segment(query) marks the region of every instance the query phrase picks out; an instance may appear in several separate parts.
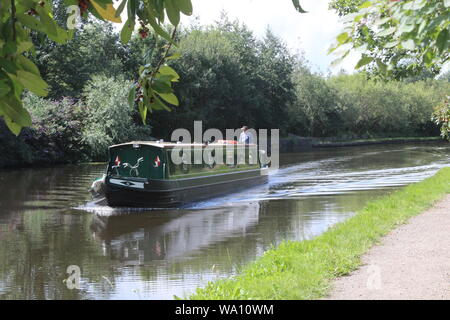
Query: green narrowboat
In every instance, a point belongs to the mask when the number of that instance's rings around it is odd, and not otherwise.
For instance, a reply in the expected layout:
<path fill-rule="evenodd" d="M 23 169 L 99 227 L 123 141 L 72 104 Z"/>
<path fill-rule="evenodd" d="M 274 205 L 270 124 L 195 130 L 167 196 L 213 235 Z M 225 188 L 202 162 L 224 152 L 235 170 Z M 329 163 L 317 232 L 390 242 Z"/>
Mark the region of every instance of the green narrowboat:
<path fill-rule="evenodd" d="M 161 141 L 155 142 L 145 142 L 140 141 L 114 145 L 109 148 L 109 160 L 104 180 L 105 188 L 105 197 L 108 205 L 114 207 L 134 207 L 157 208 L 179 207 L 189 203 L 203 200 L 237 191 L 267 182 L 267 168 L 261 166 L 256 145 L 250 145 L 222 142 L 211 144 L 190 144 L 170 143 Z"/>

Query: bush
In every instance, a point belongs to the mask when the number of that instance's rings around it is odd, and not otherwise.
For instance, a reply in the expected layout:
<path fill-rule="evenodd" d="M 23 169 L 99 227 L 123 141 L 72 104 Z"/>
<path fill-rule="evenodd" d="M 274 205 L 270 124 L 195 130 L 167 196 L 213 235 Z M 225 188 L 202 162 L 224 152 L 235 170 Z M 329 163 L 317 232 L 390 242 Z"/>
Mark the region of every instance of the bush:
<path fill-rule="evenodd" d="M 289 107 L 289 132 L 300 135 L 318 137 L 335 136 L 341 131 L 342 123 L 342 113 L 337 102 L 337 94 L 335 91 L 322 76 L 312 73 L 306 66 L 300 65 L 297 69 L 293 76 L 293 81 L 295 85 L 295 100 Z"/>
<path fill-rule="evenodd" d="M 26 165 L 36 163 L 56 163 L 98 160 L 105 161 L 109 145 L 136 140 L 150 140 L 151 127 L 140 125 L 137 113 L 128 106 L 127 97 L 130 83 L 122 80 L 115 80 L 101 76 L 94 76 L 85 89 L 83 99 L 78 101 L 68 98 L 55 101 L 47 100 L 28 93 L 23 98 L 24 105 L 30 112 L 32 119 L 32 127 L 24 129 L 18 137 L 10 133 L 2 120 L 0 124 L 0 167 L 12 165 Z"/>
<path fill-rule="evenodd" d="M 35 150 L 43 153 L 51 161 L 71 161 L 88 160 L 86 153 L 86 147 L 83 142 L 81 133 L 84 121 L 84 114 L 81 106 L 72 99 L 67 98 L 57 101 L 46 100 L 31 94 L 27 94 L 24 99 L 24 105 L 30 112 L 32 117 L 33 125 L 30 132 L 24 135 L 24 141 Z"/>
<path fill-rule="evenodd" d="M 433 119 L 436 123 L 437 125 L 441 125 L 441 136 L 446 139 L 450 141 L 450 96 L 447 96 L 445 100 L 435 108 L 435 110 L 433 114 Z"/>
<path fill-rule="evenodd" d="M 82 109 L 85 119 L 85 124 L 82 134 L 82 141 L 88 149 L 89 156 L 94 160 L 105 160 L 109 145 L 127 142 L 133 140 L 150 140 L 151 127 L 138 124 L 139 118 L 134 110 L 129 107 L 127 99 L 128 93 L 131 83 L 123 80 L 116 80 L 102 76 L 94 76 L 92 80 L 86 86 L 83 94 L 84 98 Z"/>
<path fill-rule="evenodd" d="M 299 67 L 293 75 L 295 86 L 296 99 L 289 108 L 290 132 L 301 135 L 306 135 L 319 137 L 356 138 L 387 137 L 437 136 L 439 132 L 439 126 L 431 120 L 434 106 L 441 102 L 450 90 L 450 85 L 447 81 L 430 80 L 410 82 L 393 81 L 389 82 L 379 82 L 368 80 L 365 74 L 343 75 L 334 76 L 328 79 L 312 73 L 306 67 Z"/>

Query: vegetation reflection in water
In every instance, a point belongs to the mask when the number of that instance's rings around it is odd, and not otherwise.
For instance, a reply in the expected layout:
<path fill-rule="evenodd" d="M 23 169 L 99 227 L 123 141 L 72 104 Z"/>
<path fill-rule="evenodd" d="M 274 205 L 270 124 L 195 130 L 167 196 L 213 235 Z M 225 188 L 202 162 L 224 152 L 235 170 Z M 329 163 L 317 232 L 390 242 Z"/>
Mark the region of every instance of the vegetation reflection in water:
<path fill-rule="evenodd" d="M 175 295 L 182 296 L 212 279 L 228 277 L 237 273 L 241 267 L 284 239 L 302 240 L 311 238 L 321 233 L 331 225 L 351 215 L 369 200 L 399 185 L 419 180 L 434 173 L 438 168 L 449 164 L 449 148 L 446 144 L 428 145 L 377 146 L 327 150 L 283 156 L 284 167 L 271 177 L 269 186 L 175 210 L 132 212 L 85 206 L 89 197 L 87 190 L 92 180 L 103 172 L 104 165 L 63 166 L 54 168 L 0 171 L 0 299 L 102 299 L 121 298 L 142 299 L 171 298 Z M 66 269 L 69 265 L 79 265 L 82 273 L 80 290 L 69 290 L 63 281 L 67 278 Z"/>

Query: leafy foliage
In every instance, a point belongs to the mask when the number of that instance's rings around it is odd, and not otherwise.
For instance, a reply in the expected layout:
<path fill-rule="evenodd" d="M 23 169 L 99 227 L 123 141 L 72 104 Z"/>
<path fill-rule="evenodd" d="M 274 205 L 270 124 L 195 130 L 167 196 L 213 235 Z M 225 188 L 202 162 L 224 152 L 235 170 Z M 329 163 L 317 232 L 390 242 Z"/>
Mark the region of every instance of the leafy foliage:
<path fill-rule="evenodd" d="M 450 96 L 447 96 L 445 100 L 439 105 L 437 106 L 433 115 L 433 120 L 435 120 L 436 124 L 441 125 L 441 136 L 446 139 L 450 140 Z"/>
<path fill-rule="evenodd" d="M 48 98 L 55 99 L 68 96 L 76 98 L 79 98 L 85 86 L 93 74 L 104 74 L 105 76 L 114 78 L 118 75 L 125 74 L 126 63 L 133 49 L 127 48 L 120 43 L 118 34 L 115 32 L 111 24 L 99 21 L 97 22 L 86 22 L 75 32 L 72 40 L 62 45 L 55 45 L 50 39 L 45 39 L 36 43 L 36 54 L 31 59 L 35 62 L 43 77 L 49 85 L 49 91 Z M 127 76 L 131 78 L 134 74 L 128 73 Z M 138 66 L 134 64 L 133 68 L 137 70 Z"/>
<path fill-rule="evenodd" d="M 53 2 L 49 0 L 12 0 L 2 2 L 0 16 L 0 95 L 2 99 L 0 105 L 0 114 L 11 131 L 18 135 L 22 127 L 31 125 L 31 119 L 27 111 L 22 106 L 21 97 L 23 90 L 26 89 L 40 96 L 48 96 L 48 85 L 42 78 L 38 68 L 27 56 L 34 54 L 35 50 L 30 33 L 35 32 L 45 35 L 51 40 L 61 44 L 67 42 L 73 35 L 74 31 L 65 29 L 58 25 L 53 13 Z M 145 38 L 148 31 L 147 24 L 153 28 L 154 33 L 173 43 L 174 33 L 170 36 L 162 26 L 166 13 L 172 25 L 177 26 L 180 19 L 180 13 L 187 15 L 193 14 L 191 0 L 156 0 L 152 1 L 136 0 L 122 0 L 117 10 L 113 7 L 113 0 L 64 0 L 64 4 L 78 6 L 80 14 L 86 18 L 89 13 L 99 19 L 117 23 L 121 22 L 120 13 L 127 7 L 128 19 L 121 32 L 121 39 L 123 43 L 128 43 L 137 20 L 141 25 L 141 36 Z M 177 105 L 177 99 L 173 94 L 171 83 L 177 79 L 176 72 L 163 66 L 167 58 L 167 52 L 156 66 L 146 65 L 140 69 L 140 77 L 138 85 L 140 95 L 136 99 L 144 122 L 147 110 L 168 108 L 160 98 L 172 104 Z M 61 1 L 57 1 L 57 8 L 61 11 Z"/>
<path fill-rule="evenodd" d="M 399 82 L 382 82 L 368 81 L 364 75 L 344 75 L 329 77 L 313 73 L 301 57 L 292 54 L 281 40 L 268 30 L 265 37 L 258 40 L 245 25 L 223 16 L 215 25 L 201 27 L 180 28 L 177 34 L 178 49 L 185 53 L 178 59 L 167 62 L 185 80 L 173 83 L 183 108 L 175 108 L 172 112 L 156 111 L 150 126 L 142 126 L 137 108 L 128 106 L 128 87 L 133 83 L 122 79 L 138 78 L 138 65 L 157 64 L 167 40 L 150 36 L 143 40 L 136 33 L 132 36 L 129 47 L 118 42 L 118 35 L 102 22 L 86 21 L 69 43 L 56 47 L 49 41 L 37 45 L 36 56 L 31 58 L 36 61 L 52 88 L 51 98 L 43 98 L 27 93 L 23 99 L 24 107 L 31 112 L 32 126 L 23 130 L 17 138 L 8 132 L 2 120 L 0 125 L 1 165 L 103 159 L 108 145 L 133 140 L 150 138 L 150 130 L 155 137 L 169 138 L 173 128 L 190 128 L 194 120 L 203 120 L 204 126 L 225 129 L 247 124 L 255 128 L 280 128 L 283 136 L 289 133 L 304 136 L 333 137 L 339 139 L 437 135 L 439 131 L 436 123 L 429 120 L 434 106 L 450 92 L 448 77 L 436 80 L 428 73 Z M 72 78 L 61 75 L 75 72 L 72 63 L 80 70 Z M 101 62 L 102 54 L 109 54 L 108 61 Z M 77 62 L 83 55 L 91 58 Z"/>
<path fill-rule="evenodd" d="M 144 39 L 148 36 L 151 28 L 155 36 L 160 36 L 169 42 L 166 47 L 161 57 L 156 64 L 146 64 L 139 68 L 139 79 L 132 87 L 128 96 L 130 106 L 137 105 L 144 124 L 148 113 L 154 110 L 170 110 L 169 105 L 178 106 L 179 102 L 173 91 L 172 84 L 180 79 L 176 71 L 166 63 L 179 57 L 179 52 L 169 56 L 170 47 L 175 44 L 176 29 L 180 22 L 181 15 L 191 15 L 193 11 L 191 0 L 121 0 L 117 10 L 113 5 L 113 0 L 5 0 L 0 5 L 0 73 L 0 95 L 3 99 L 0 104 L 0 116 L 4 118 L 6 124 L 11 131 L 18 135 L 22 127 L 28 126 L 32 123 L 29 114 L 23 107 L 21 101 L 21 93 L 26 89 L 40 96 L 48 96 L 48 85 L 42 78 L 36 65 L 25 56 L 34 55 L 35 50 L 30 33 L 38 33 L 37 40 L 43 36 L 60 44 L 68 41 L 74 34 L 73 25 L 67 30 L 61 27 L 57 22 L 74 21 L 73 13 L 80 14 L 86 20 L 90 14 L 101 20 L 121 23 L 121 14 L 126 8 L 127 12 L 127 20 L 124 24 L 120 34 L 120 38 L 123 44 L 128 44 L 138 21 L 139 25 L 139 36 Z M 307 12 L 301 6 L 298 0 L 293 0 L 294 7 L 301 13 Z M 171 34 L 164 26 L 166 15 L 169 23 L 174 27 Z M 72 14 L 68 16 L 66 6 L 71 6 Z"/>
<path fill-rule="evenodd" d="M 364 3 L 367 0 L 331 0 L 329 3 L 329 8 L 332 9 L 336 10 L 339 16 L 344 16 L 351 13 L 357 12 L 360 5 Z"/>
<path fill-rule="evenodd" d="M 324 78 L 319 75 L 312 73 L 304 64 L 299 64 L 292 77 L 294 84 L 296 98 L 291 103 L 288 109 L 289 127 L 289 132 L 297 135 L 321 137 L 328 136 L 335 136 L 341 133 L 342 115 L 338 107 L 337 93 Z"/>
<path fill-rule="evenodd" d="M 32 122 L 32 127 L 25 128 L 17 138 L 4 127 L 4 122 L 0 120 L 0 140 L 1 166 L 10 165 L 26 165 L 34 163 L 58 163 L 84 160 L 88 160 L 89 158 L 82 140 L 81 130 L 84 122 L 84 115 L 83 111 L 73 99 L 67 98 L 56 101 L 49 101 L 27 92 L 24 97 L 23 102 L 24 106 L 30 111 Z"/>
<path fill-rule="evenodd" d="M 236 21 L 231 22 L 225 15 L 216 25 L 202 28 L 196 28 L 181 33 L 179 47 L 183 54 L 181 58 L 171 62 L 171 66 L 178 71 L 183 81 L 176 84 L 176 90 L 180 98 L 180 104 L 184 106 L 169 113 L 159 113 L 152 121 L 155 136 L 169 138 L 172 128 L 184 128 L 191 129 L 193 120 L 202 120 L 205 127 L 212 127 L 220 129 L 232 128 L 245 124 L 258 128 L 281 128 L 286 132 L 287 114 L 287 105 L 294 97 L 291 76 L 294 58 L 281 40 L 268 31 L 263 40 L 257 41 L 249 29 Z"/>
<path fill-rule="evenodd" d="M 2 154 L 0 165 L 21 165 L 35 163 L 46 163 L 71 162 L 97 160 L 105 161 L 108 145 L 126 142 L 132 140 L 150 140 L 151 127 L 140 124 L 138 114 L 128 106 L 127 93 L 131 82 L 102 76 L 93 76 L 92 80 L 88 82 L 82 94 L 82 99 L 77 101 L 71 98 L 65 98 L 53 101 L 39 97 L 30 93 L 25 94 L 23 101 L 24 105 L 30 112 L 32 120 L 32 127 L 23 129 L 19 136 L 15 137 L 4 128 L 3 120 L 0 123 L 0 142 Z"/>
<path fill-rule="evenodd" d="M 129 107 L 127 100 L 127 94 L 130 83 L 123 80 L 115 80 L 102 76 L 94 76 L 92 80 L 87 85 L 84 91 L 84 100 L 83 107 L 85 123 L 82 133 L 82 140 L 89 149 L 88 153 L 92 159 L 98 160 L 102 160 L 106 158 L 106 153 L 110 145 L 124 142 L 132 140 L 149 140 L 151 129 L 149 126 L 144 126 L 136 124 L 136 117 L 133 109 Z"/>
<path fill-rule="evenodd" d="M 356 12 L 350 14 L 346 12 L 352 12 L 356 1 L 333 1 L 332 6 L 336 7 L 341 14 L 346 14 L 346 25 L 344 30 L 337 38 L 337 44 L 329 51 L 332 52 L 338 48 L 342 49 L 338 62 L 343 59 L 352 51 L 360 52 L 362 56 L 356 66 L 357 70 L 361 68 L 374 70 L 383 77 L 400 79 L 427 69 L 434 73 L 438 73 L 443 64 L 449 60 L 450 33 L 449 29 L 450 21 L 450 1 L 446 0 L 429 1 L 425 0 L 412 0 L 396 1 L 377 0 L 363 2 Z"/>
<path fill-rule="evenodd" d="M 438 134 L 438 129 L 431 119 L 433 109 L 445 96 L 450 90 L 449 82 L 432 80 L 409 82 L 392 81 L 382 82 L 367 79 L 365 74 L 335 76 L 326 80 L 319 75 L 314 74 L 301 66 L 294 74 L 296 101 L 289 106 L 289 132 L 299 135 L 325 137 L 338 137 L 350 139 L 380 137 L 419 136 L 432 136 Z"/>
<path fill-rule="evenodd" d="M 66 161 L 72 159 L 87 159 L 87 157 L 79 157 L 85 153 L 86 149 L 82 141 L 81 131 L 84 125 L 84 110 L 73 100 L 69 98 L 65 98 L 61 100 L 52 102 L 41 98 L 35 95 L 28 93 L 24 98 L 23 102 L 32 115 L 33 125 L 30 134 L 26 140 L 27 144 L 33 146 L 34 149 L 42 148 L 42 146 L 48 146 L 46 151 L 51 159 L 58 159 L 62 161 Z"/>

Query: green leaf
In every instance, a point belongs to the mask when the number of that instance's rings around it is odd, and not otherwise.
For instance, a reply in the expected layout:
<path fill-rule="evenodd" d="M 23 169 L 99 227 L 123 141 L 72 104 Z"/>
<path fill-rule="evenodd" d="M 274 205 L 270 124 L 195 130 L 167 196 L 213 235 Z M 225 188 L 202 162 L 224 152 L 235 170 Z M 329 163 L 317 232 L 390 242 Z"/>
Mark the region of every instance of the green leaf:
<path fill-rule="evenodd" d="M 435 57 L 434 53 L 432 51 L 430 47 L 425 53 L 423 57 L 423 60 L 427 67 L 431 67 L 432 64 Z"/>
<path fill-rule="evenodd" d="M 358 69 L 368 64 L 374 60 L 372 57 L 367 56 L 363 55 L 361 59 L 359 61 L 355 67 L 355 69 Z"/>
<path fill-rule="evenodd" d="M 48 13 L 43 7 L 37 5 L 36 10 L 39 15 L 41 22 L 45 28 L 47 32 L 45 32 L 49 35 L 52 35 L 56 37 L 58 36 L 58 32 L 56 28 L 56 22 L 50 17 Z"/>
<path fill-rule="evenodd" d="M 23 52 L 28 51 L 33 47 L 33 43 L 30 41 L 23 41 L 19 43 L 17 47 L 17 54 L 21 54 Z"/>
<path fill-rule="evenodd" d="M 43 32 L 43 27 L 40 21 L 35 18 L 35 17 L 25 14 L 17 14 L 16 18 L 22 25 L 34 30 Z"/>
<path fill-rule="evenodd" d="M 114 16 L 119 17 L 120 17 L 121 13 L 122 13 L 127 2 L 127 0 L 123 0 L 119 6 L 116 11 L 116 15 Z"/>
<path fill-rule="evenodd" d="M 173 105 L 178 106 L 179 106 L 179 101 L 175 94 L 171 93 L 167 94 L 157 93 L 159 96 L 167 102 Z"/>
<path fill-rule="evenodd" d="M 175 4 L 180 11 L 184 14 L 188 16 L 192 15 L 193 11 L 193 8 L 191 0 L 176 0 L 175 3 Z"/>
<path fill-rule="evenodd" d="M 166 65 L 160 67 L 159 72 L 160 73 L 164 75 L 168 75 L 172 76 L 171 82 L 176 82 L 178 81 L 180 77 L 176 71 L 172 68 Z"/>
<path fill-rule="evenodd" d="M 380 26 L 387 23 L 387 22 L 391 21 L 392 17 L 386 17 L 381 19 L 380 19 L 376 21 L 376 25 Z"/>
<path fill-rule="evenodd" d="M 410 40 L 402 41 L 401 44 L 404 49 L 410 50 L 414 50 L 416 47 L 416 46 L 413 40 L 412 39 L 408 39 Z"/>
<path fill-rule="evenodd" d="M 379 69 L 384 73 L 388 72 L 387 71 L 387 67 L 386 64 L 383 63 L 380 59 L 376 59 L 376 62 Z"/>
<path fill-rule="evenodd" d="M 154 17 L 149 17 L 148 21 L 156 33 L 161 36 L 165 39 L 171 43 L 176 46 L 176 45 L 170 35 L 163 29 L 159 26 Z"/>
<path fill-rule="evenodd" d="M 144 125 L 146 124 L 147 112 L 148 110 L 146 106 L 145 107 L 143 103 L 141 100 L 138 104 L 138 109 L 142 120 Z"/>
<path fill-rule="evenodd" d="M 436 40 L 436 44 L 438 49 L 440 53 L 442 53 L 448 48 L 449 44 L 450 37 L 449 35 L 449 31 L 450 30 L 446 29 L 440 32 Z"/>
<path fill-rule="evenodd" d="M 411 32 L 415 29 L 415 25 L 413 24 L 404 24 L 400 25 L 398 32 L 399 31 L 401 33 L 407 33 Z"/>
<path fill-rule="evenodd" d="M 4 47 L 4 53 L 13 55 L 17 53 L 17 47 L 15 42 L 11 41 L 7 41 L 5 46 Z"/>
<path fill-rule="evenodd" d="M 174 1 L 176 0 L 165 0 L 165 5 L 167 14 L 171 23 L 175 26 L 176 26 L 179 24 L 180 20 L 180 13 L 179 9 L 175 6 Z"/>
<path fill-rule="evenodd" d="M 31 118 L 27 110 L 23 108 L 22 103 L 14 96 L 8 95 L 0 100 L 0 109 L 4 116 L 9 117 L 9 119 L 18 125 L 23 127 L 27 126 L 31 126 Z"/>
<path fill-rule="evenodd" d="M 48 88 L 48 84 L 40 77 L 32 73 L 26 71 L 20 70 L 18 70 L 16 74 L 17 74 L 17 81 L 24 87 L 36 94 L 40 96 L 47 96 L 48 92 L 47 90 Z M 11 76 L 10 74 L 7 75 Z"/>
<path fill-rule="evenodd" d="M 129 0 L 127 3 L 127 5 L 128 19 L 132 21 L 132 22 L 134 26 L 135 20 L 136 12 L 138 8 L 138 5 L 137 0 Z"/>
<path fill-rule="evenodd" d="M 134 84 L 130 89 L 128 96 L 128 103 L 130 107 L 130 108 L 134 108 L 136 96 L 136 87 Z"/>
<path fill-rule="evenodd" d="M 387 43 L 384 45 L 384 47 L 389 49 L 394 47 L 397 46 L 398 43 L 396 41 L 392 41 Z"/>
<path fill-rule="evenodd" d="M 19 55 L 17 59 L 17 64 L 19 67 L 19 68 L 23 70 L 34 74 L 37 76 L 41 76 L 40 72 L 37 66 L 30 60 L 24 56 L 23 55 Z"/>
<path fill-rule="evenodd" d="M 373 3 L 371 1 L 367 1 L 365 2 L 359 6 L 359 9 L 364 9 L 369 7 L 372 6 Z"/>
<path fill-rule="evenodd" d="M 396 28 L 392 27 L 390 28 L 388 28 L 381 31 L 377 34 L 377 36 L 382 37 L 383 37 L 393 34 L 396 30 Z"/>
<path fill-rule="evenodd" d="M 60 44 L 66 43 L 69 38 L 69 32 L 59 27 L 57 27 L 57 34 L 56 36 L 52 34 L 48 34 L 48 37 L 52 40 Z"/>
<path fill-rule="evenodd" d="M 134 29 L 134 20 L 128 19 L 124 25 L 121 31 L 120 35 L 121 41 L 123 44 L 127 44 L 130 41 L 132 33 Z"/>
<path fill-rule="evenodd" d="M 8 75 L 13 85 L 13 87 L 14 95 L 21 101 L 22 94 L 24 89 L 22 85 L 19 82 L 16 76 L 14 76 L 12 77 L 9 73 Z"/>
<path fill-rule="evenodd" d="M 155 100 L 155 101 L 152 105 L 152 107 L 156 110 L 165 110 L 171 112 L 172 110 L 164 103 L 155 95 L 153 95 L 153 97 Z"/>
<path fill-rule="evenodd" d="M 344 32 L 340 34 L 337 37 L 337 39 L 340 44 L 344 44 L 349 37 L 349 36 L 347 32 Z"/>
<path fill-rule="evenodd" d="M 350 52 L 348 49 L 344 54 L 340 55 L 340 57 L 332 61 L 331 64 L 332 67 L 335 67 L 343 62 L 343 60 L 347 57 Z"/>
<path fill-rule="evenodd" d="M 2 80 L 4 81 L 0 81 L 0 97 L 2 97 L 4 96 L 11 91 L 11 89 L 7 82 L 7 81 Z"/>
<path fill-rule="evenodd" d="M 172 55 L 173 56 L 166 57 L 166 60 L 175 60 L 180 58 L 181 57 L 181 53 L 177 52 Z"/>
<path fill-rule="evenodd" d="M 10 131 L 17 136 L 20 134 L 21 130 L 23 127 L 20 125 L 16 123 L 10 118 L 8 116 L 4 116 L 5 123 Z"/>
<path fill-rule="evenodd" d="M 18 68 L 16 64 L 9 60 L 8 59 L 0 58 L 0 68 L 2 68 L 8 73 L 10 73 L 15 74 Z"/>
<path fill-rule="evenodd" d="M 166 83 L 160 80 L 156 79 L 155 79 L 152 84 L 152 88 L 159 93 L 172 93 L 172 88 Z"/>
<path fill-rule="evenodd" d="M 304 10 L 301 6 L 299 0 L 292 0 L 294 6 L 297 11 L 301 13 L 306 13 L 308 12 Z"/>

